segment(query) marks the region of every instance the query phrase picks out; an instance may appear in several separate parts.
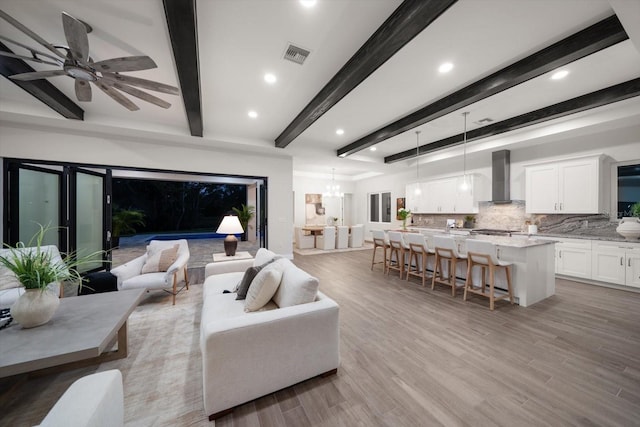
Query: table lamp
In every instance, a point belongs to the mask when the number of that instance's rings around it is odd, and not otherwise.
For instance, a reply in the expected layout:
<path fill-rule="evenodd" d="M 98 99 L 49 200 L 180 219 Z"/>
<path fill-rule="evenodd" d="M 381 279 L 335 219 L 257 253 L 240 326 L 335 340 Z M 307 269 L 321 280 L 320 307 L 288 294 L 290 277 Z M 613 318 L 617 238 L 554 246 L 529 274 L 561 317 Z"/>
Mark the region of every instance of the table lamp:
<path fill-rule="evenodd" d="M 238 241 L 234 234 L 243 233 L 244 231 L 241 225 L 237 216 L 231 215 L 226 215 L 223 219 L 218 228 L 216 232 L 220 234 L 228 234 L 224 240 L 224 244 L 225 254 L 228 256 L 234 256 L 236 252 Z"/>

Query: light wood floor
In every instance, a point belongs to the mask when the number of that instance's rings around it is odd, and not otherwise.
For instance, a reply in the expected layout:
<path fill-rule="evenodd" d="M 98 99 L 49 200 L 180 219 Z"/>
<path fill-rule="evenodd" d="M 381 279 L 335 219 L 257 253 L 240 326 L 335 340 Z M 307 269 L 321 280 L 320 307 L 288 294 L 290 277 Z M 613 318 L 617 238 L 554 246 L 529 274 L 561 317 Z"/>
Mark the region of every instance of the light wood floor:
<path fill-rule="evenodd" d="M 407 283 L 395 275 L 383 276 L 380 265 L 370 272 L 370 251 L 295 258 L 295 264 L 320 278 L 321 290 L 340 303 L 341 349 L 341 366 L 336 377 L 320 380 L 313 380 L 245 405 L 233 414 L 217 421 L 215 426 L 302 426 L 306 425 L 385 426 L 489 425 L 512 426 L 542 425 L 627 426 L 640 425 L 640 294 L 599 287 L 563 280 L 557 280 L 557 295 L 528 309 L 499 302 L 495 312 L 489 312 L 487 300 L 476 296 L 465 303 L 460 296 L 452 299 L 449 288 L 423 289 L 416 278 Z"/>
<path fill-rule="evenodd" d="M 558 280 L 556 296 L 526 309 L 499 302 L 495 312 L 489 312 L 487 300 L 475 296 L 465 303 L 460 296 L 452 298 L 448 287 L 438 287 L 433 291 L 420 287 L 418 279 L 400 280 L 397 275 L 383 276 L 380 265 L 370 271 L 371 250 L 295 257 L 295 263 L 320 279 L 321 290 L 340 303 L 341 365 L 336 376 L 316 378 L 238 407 L 234 413 L 210 423 L 202 407 L 201 361 L 198 343 L 201 296 L 202 267 L 189 273 L 194 286 L 179 296 L 175 307 L 170 304 L 170 296 L 159 292 L 151 293 L 130 318 L 130 357 L 95 367 L 32 379 L 4 395 L 0 382 L 0 426 L 30 426 L 38 423 L 72 381 L 93 371 L 117 368 L 123 372 L 125 391 L 125 417 L 127 426 L 209 426 L 213 427 L 276 426 L 510 426 L 640 426 L 640 294 Z"/>

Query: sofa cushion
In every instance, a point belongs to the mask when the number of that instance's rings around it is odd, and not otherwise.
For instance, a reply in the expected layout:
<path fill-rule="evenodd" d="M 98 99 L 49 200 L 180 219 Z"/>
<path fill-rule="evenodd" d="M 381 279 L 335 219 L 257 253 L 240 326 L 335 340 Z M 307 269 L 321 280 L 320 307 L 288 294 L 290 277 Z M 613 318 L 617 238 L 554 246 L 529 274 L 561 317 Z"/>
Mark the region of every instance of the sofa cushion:
<path fill-rule="evenodd" d="M 237 293 L 236 300 L 244 300 L 246 297 L 249 288 L 254 279 L 263 267 L 261 266 L 252 266 L 247 269 L 244 274 L 242 278 L 234 291 Z"/>
<path fill-rule="evenodd" d="M 264 268 L 257 274 L 248 290 L 245 302 L 245 312 L 257 311 L 268 303 L 275 293 L 280 283 L 282 276 L 282 270 L 277 267 L 277 263 L 274 263 Z"/>
<path fill-rule="evenodd" d="M 210 294 L 211 295 L 221 294 L 226 290 L 231 290 L 243 277 L 243 272 L 231 272 L 229 273 L 225 273 L 212 275 L 206 278 L 203 287 L 203 301 L 206 301 Z M 235 293 L 233 295 L 235 299 Z"/>
<path fill-rule="evenodd" d="M 147 258 L 141 270 L 141 274 L 145 274 L 155 272 L 166 272 L 175 261 L 177 256 L 179 245 L 174 245 L 165 249 L 154 250 L 149 247 L 147 254 Z"/>
<path fill-rule="evenodd" d="M 280 307 L 286 307 L 313 302 L 315 299 L 318 291 L 319 283 L 318 279 L 310 275 L 296 266 L 288 260 L 283 261 L 287 261 L 286 266 L 283 271 L 281 282 L 273 298 L 274 302 Z"/>

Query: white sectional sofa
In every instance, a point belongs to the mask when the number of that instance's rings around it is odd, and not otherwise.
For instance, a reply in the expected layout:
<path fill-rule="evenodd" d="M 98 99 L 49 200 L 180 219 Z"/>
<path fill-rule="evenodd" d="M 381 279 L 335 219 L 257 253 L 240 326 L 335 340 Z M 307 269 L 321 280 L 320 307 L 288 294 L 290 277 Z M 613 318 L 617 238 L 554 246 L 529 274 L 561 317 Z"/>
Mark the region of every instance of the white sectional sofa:
<path fill-rule="evenodd" d="M 295 302 L 295 292 L 302 287 L 307 292 L 315 285 L 317 290 L 317 280 L 284 258 L 277 261 L 283 270 L 277 293 L 260 311 L 245 312 L 245 300 L 236 300 L 236 293 L 223 293 L 224 289 L 232 291 L 241 280 L 247 268 L 264 264 L 276 255 L 261 247 L 253 260 L 237 260 L 207 264 L 205 270 L 200 340 L 203 368 L 203 395 L 205 411 L 211 421 L 232 411 L 234 407 L 319 375 L 328 375 L 336 372 L 339 365 L 339 307 L 335 302 L 320 292 L 313 289 L 312 302 L 290 305 Z M 282 307 L 277 306 L 276 301 L 280 302 Z"/>

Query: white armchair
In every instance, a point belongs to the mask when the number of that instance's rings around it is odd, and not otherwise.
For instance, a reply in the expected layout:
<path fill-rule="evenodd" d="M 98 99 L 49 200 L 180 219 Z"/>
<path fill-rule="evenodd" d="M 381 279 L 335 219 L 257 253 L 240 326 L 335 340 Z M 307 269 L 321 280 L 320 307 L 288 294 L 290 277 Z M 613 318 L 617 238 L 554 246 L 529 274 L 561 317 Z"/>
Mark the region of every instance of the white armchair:
<path fill-rule="evenodd" d="M 364 226 L 361 224 L 359 224 L 351 227 L 351 233 L 349 236 L 349 247 L 357 248 L 358 247 L 362 247 L 364 243 Z"/>
<path fill-rule="evenodd" d="M 326 250 L 335 249 L 336 239 L 336 228 L 333 226 L 328 226 L 323 228 L 323 235 L 316 236 L 316 248 Z"/>
<path fill-rule="evenodd" d="M 173 305 L 175 305 L 175 296 L 186 287 L 188 291 L 188 277 L 187 266 L 190 256 L 187 240 L 186 239 L 164 241 L 158 240 L 151 240 L 147 248 L 147 253 L 132 260 L 111 270 L 111 273 L 117 277 L 117 284 L 118 290 L 135 289 L 143 288 L 148 290 L 153 289 L 158 289 L 163 290 L 173 295 Z M 143 273 L 143 268 L 149 257 L 158 252 L 172 247 L 178 244 L 178 249 L 176 259 L 165 271 L 160 271 Z M 184 283 L 184 286 L 178 289 L 178 285 Z"/>
<path fill-rule="evenodd" d="M 300 227 L 295 227 L 296 233 L 295 237 L 296 239 L 296 245 L 298 249 L 310 249 L 314 248 L 315 244 L 315 237 L 312 235 L 306 235 L 304 230 Z"/>
<path fill-rule="evenodd" d="M 122 376 L 119 370 L 115 369 L 88 375 L 76 380 L 65 392 L 45 417 L 39 427 L 56 427 L 60 426 L 71 427 L 118 427 L 124 425 L 124 397 Z"/>

